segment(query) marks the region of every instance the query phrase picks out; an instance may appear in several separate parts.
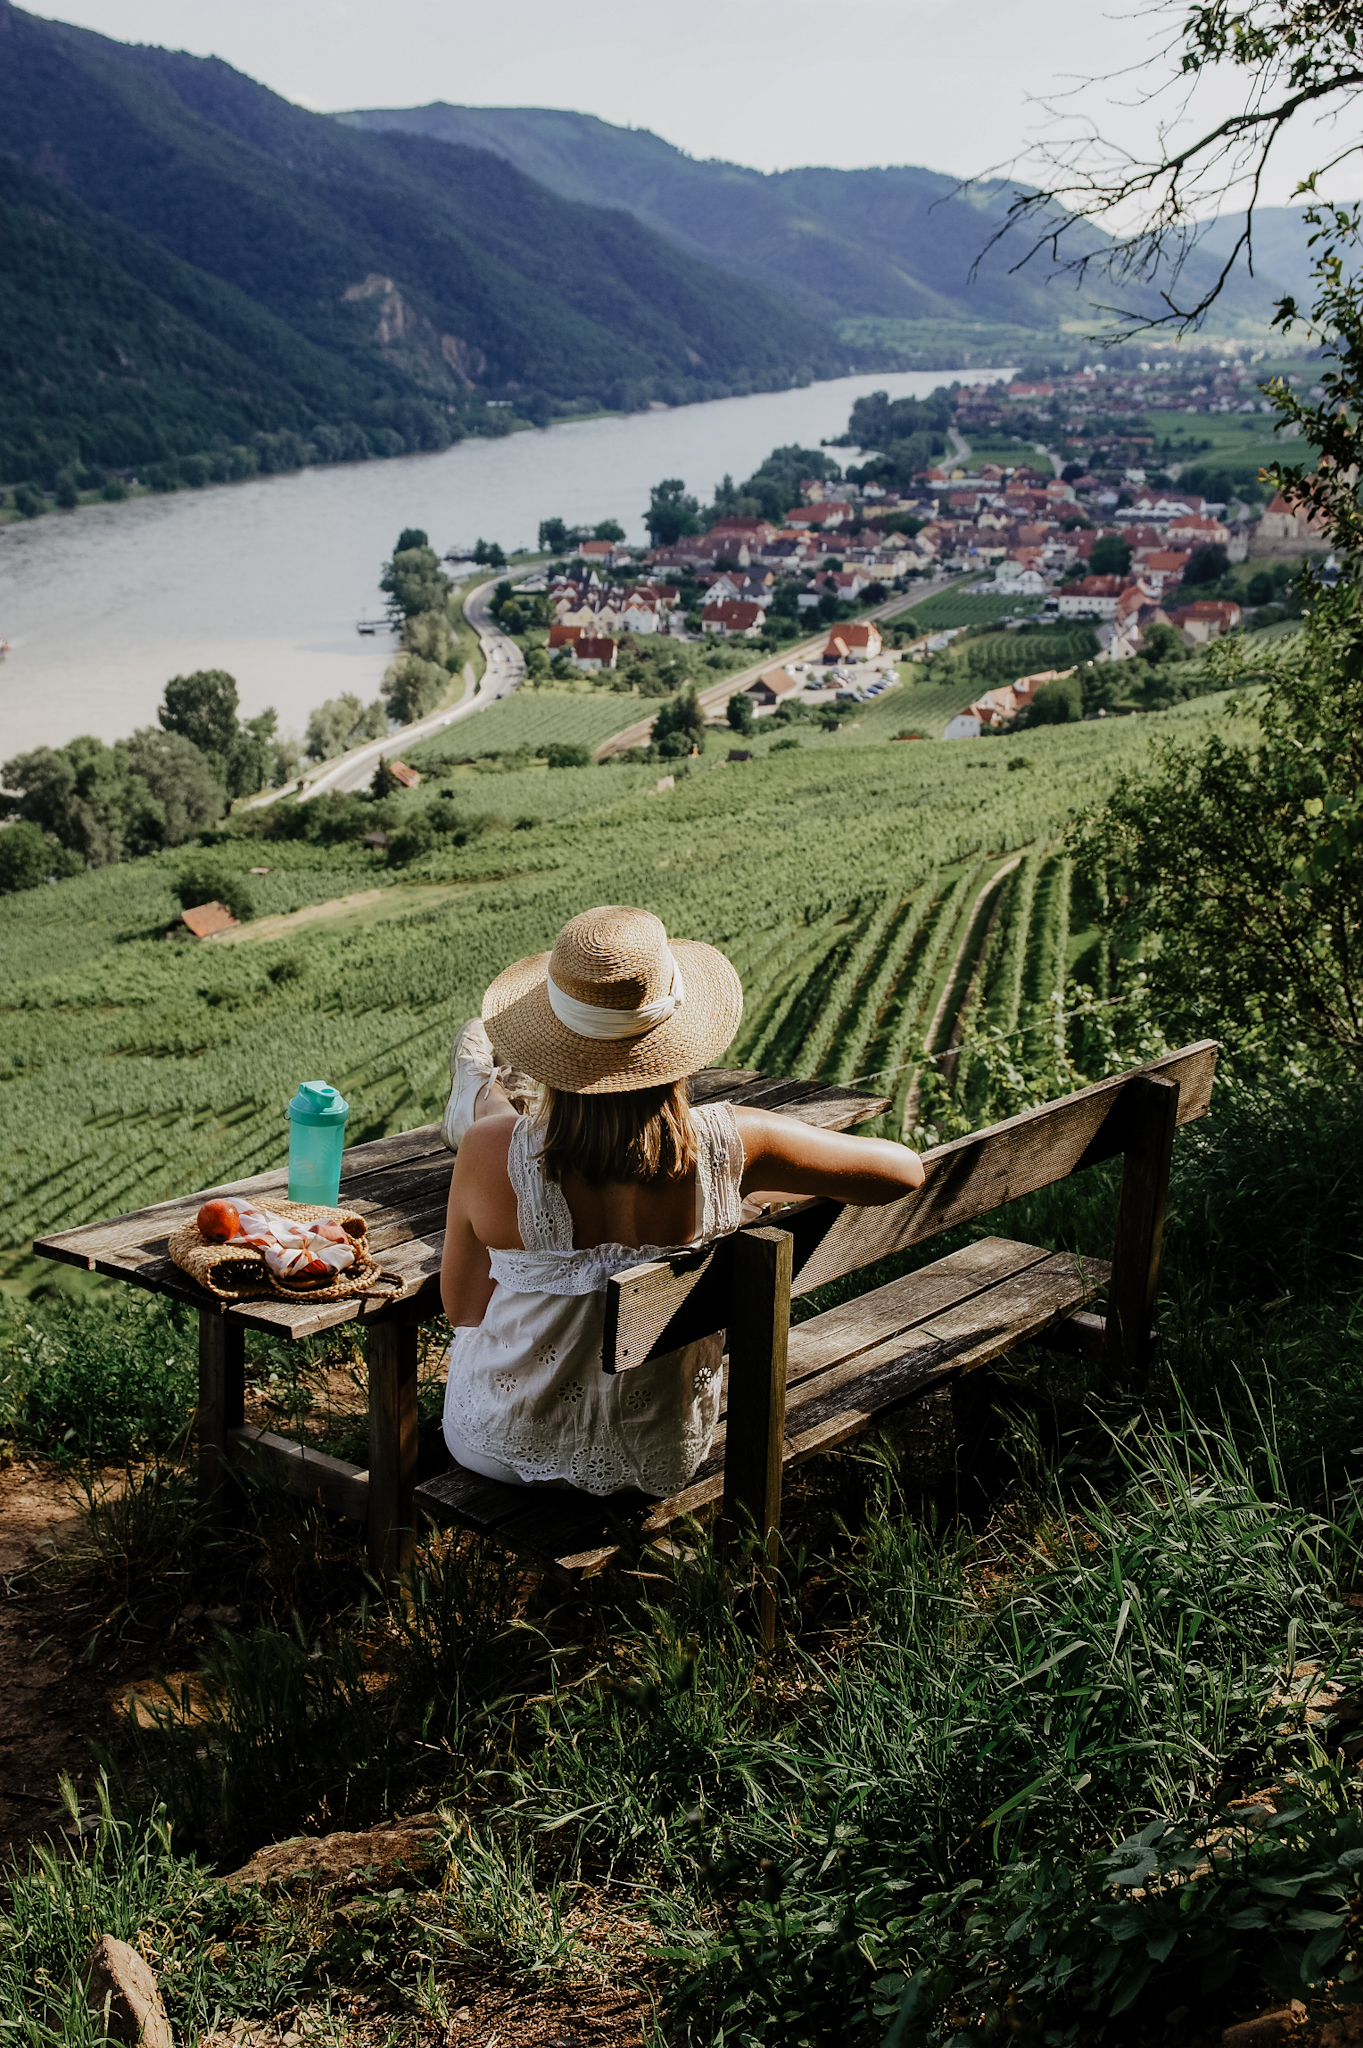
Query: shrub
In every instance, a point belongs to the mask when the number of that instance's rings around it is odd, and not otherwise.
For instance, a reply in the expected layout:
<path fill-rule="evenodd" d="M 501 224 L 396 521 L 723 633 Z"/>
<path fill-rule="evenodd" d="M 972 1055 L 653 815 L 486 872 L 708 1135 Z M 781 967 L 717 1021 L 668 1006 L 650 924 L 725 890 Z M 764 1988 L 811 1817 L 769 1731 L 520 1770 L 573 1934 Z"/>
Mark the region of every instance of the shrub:
<path fill-rule="evenodd" d="M 584 744 L 573 742 L 550 742 L 537 749 L 538 756 L 546 760 L 551 769 L 590 767 L 594 758 L 591 749 Z"/>
<path fill-rule="evenodd" d="M 246 921 L 254 915 L 254 900 L 245 876 L 212 862 L 198 862 L 182 870 L 174 886 L 182 908 L 187 910 L 210 902 L 220 902 L 240 921 Z"/>
<path fill-rule="evenodd" d="M 19 820 L 0 832 L 0 892 L 11 892 L 34 887 L 51 878 L 61 879 L 82 871 L 84 865 L 79 856 L 62 846 L 51 834 L 24 820 Z"/>

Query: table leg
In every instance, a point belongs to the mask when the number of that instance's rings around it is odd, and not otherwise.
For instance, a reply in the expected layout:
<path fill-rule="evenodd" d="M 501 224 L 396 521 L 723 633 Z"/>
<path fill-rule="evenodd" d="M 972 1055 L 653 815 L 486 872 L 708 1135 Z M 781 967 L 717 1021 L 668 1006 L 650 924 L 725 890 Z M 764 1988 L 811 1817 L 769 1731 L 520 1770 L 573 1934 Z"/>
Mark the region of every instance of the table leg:
<path fill-rule="evenodd" d="M 417 1466 L 417 1374 L 419 1326 L 415 1320 L 393 1318 L 370 1323 L 366 1339 L 369 1391 L 368 1545 L 371 1569 L 380 1580 L 392 1580 L 407 1562 L 412 1548 L 414 1515 L 413 1500 Z"/>
<path fill-rule="evenodd" d="M 228 1432 L 244 1424 L 244 1325 L 218 1310 L 202 1309 L 198 1313 L 199 1341 L 199 1383 L 197 1417 L 198 1455 L 198 1491 L 201 1505 L 212 1515 L 222 1517 L 225 1507 L 225 1490 L 228 1473 L 227 1450 Z"/>

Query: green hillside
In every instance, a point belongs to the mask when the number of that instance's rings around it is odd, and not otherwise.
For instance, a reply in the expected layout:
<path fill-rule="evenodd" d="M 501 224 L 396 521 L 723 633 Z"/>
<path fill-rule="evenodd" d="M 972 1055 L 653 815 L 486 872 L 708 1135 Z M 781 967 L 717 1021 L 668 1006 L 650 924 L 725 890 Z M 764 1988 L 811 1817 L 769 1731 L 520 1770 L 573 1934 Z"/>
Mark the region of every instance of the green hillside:
<path fill-rule="evenodd" d="M 38 278 L 34 304 L 6 326 L 9 441 L 0 449 L 0 473 L 24 474 L 30 448 L 126 465 L 143 460 L 147 430 L 159 428 L 171 448 L 202 448 L 214 437 L 345 420 L 398 433 L 398 448 L 439 445 L 465 423 L 486 422 L 485 397 L 510 394 L 535 418 L 559 406 L 672 402 L 772 386 L 846 369 L 846 352 L 828 328 L 756 285 L 743 287 L 619 210 L 570 202 L 534 182 L 499 155 L 416 136 L 365 134 L 296 107 L 218 61 L 119 43 L 26 14 L 0 0 L 0 125 L 11 170 L 3 188 L 9 280 Z M 101 372 L 123 382 L 131 356 L 139 393 L 116 392 L 142 419 L 119 430 L 121 407 L 98 390 Z"/>
<path fill-rule="evenodd" d="M 497 152 L 529 176 L 572 200 L 625 207 L 679 248 L 771 288 L 820 318 L 1010 323 L 1036 333 L 1055 333 L 1063 321 L 1092 316 L 1086 298 L 1041 258 L 1016 271 L 1027 244 L 1017 236 L 985 255 L 990 236 L 1001 226 L 1016 188 L 997 180 L 963 188 L 958 179 L 911 165 L 848 171 L 814 167 L 767 174 L 724 161 L 696 161 L 646 129 L 616 127 L 592 116 L 551 109 L 458 107 L 438 102 L 418 109 L 350 111 L 337 119 L 364 131 L 424 135 Z M 1274 293 L 1261 282 L 1241 278 L 1226 295 L 1221 316 L 1268 318 Z M 1123 302 L 1156 304 L 1157 293 L 1124 288 Z M 1194 256 L 1188 273 L 1213 270 L 1209 258 Z M 1101 247 L 1104 237 L 1085 228 L 1083 247 Z M 905 337 L 897 335 L 894 355 L 905 353 Z"/>

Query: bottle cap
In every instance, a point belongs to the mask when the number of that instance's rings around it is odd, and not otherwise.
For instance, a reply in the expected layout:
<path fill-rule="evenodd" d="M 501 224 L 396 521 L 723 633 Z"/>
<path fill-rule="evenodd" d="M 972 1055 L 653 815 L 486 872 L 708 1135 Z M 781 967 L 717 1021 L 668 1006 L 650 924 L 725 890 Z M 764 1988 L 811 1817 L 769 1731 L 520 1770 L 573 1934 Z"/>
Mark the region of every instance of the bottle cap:
<path fill-rule="evenodd" d="M 289 1104 L 287 1113 L 290 1120 L 306 1125 L 324 1125 L 342 1122 L 348 1117 L 349 1105 L 335 1088 L 321 1081 L 311 1081 L 301 1084 L 296 1095 Z"/>

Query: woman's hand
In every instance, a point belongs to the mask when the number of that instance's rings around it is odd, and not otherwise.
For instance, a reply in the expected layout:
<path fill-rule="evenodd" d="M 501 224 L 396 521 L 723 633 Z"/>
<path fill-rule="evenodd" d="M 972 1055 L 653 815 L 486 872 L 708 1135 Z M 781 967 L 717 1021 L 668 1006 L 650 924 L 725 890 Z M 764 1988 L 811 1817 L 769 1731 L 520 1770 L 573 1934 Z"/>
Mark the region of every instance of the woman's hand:
<path fill-rule="evenodd" d="M 802 1123 L 795 1118 L 750 1108 L 734 1109 L 746 1160 L 741 1185 L 744 1196 L 779 1188 L 787 1197 L 826 1196 L 857 1206 L 882 1206 L 922 1186 L 927 1175 L 918 1154 L 889 1140 L 836 1133 Z"/>

